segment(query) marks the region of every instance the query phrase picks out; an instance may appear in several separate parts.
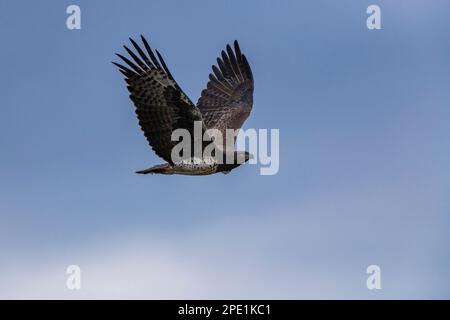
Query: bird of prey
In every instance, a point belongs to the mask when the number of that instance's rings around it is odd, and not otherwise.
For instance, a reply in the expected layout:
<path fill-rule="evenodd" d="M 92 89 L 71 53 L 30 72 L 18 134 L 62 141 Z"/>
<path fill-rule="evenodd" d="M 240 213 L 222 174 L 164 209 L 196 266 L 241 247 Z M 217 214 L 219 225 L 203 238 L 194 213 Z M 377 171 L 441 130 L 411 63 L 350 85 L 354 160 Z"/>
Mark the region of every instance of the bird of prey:
<path fill-rule="evenodd" d="M 172 151 L 177 142 L 171 139 L 173 131 L 177 129 L 186 129 L 193 137 L 196 122 L 200 124 L 201 133 L 215 129 L 222 134 L 225 141 L 227 129 L 239 130 L 251 111 L 253 103 L 254 82 L 252 72 L 246 57 L 242 54 L 237 41 L 234 42 L 234 52 L 229 44 L 217 59 L 217 66 L 213 65 L 209 80 L 195 106 L 174 79 L 160 53 L 156 50 L 156 57 L 145 37 L 140 36 L 147 55 L 143 50 L 134 40 L 129 38 L 135 52 L 123 46 L 133 61 L 120 54 L 115 54 L 125 62 L 126 66 L 118 63 L 113 62 L 124 76 L 142 130 L 151 147 L 158 156 L 164 159 L 167 163 L 135 172 L 141 174 L 154 174 L 208 175 L 220 172 L 227 173 L 254 157 L 249 152 L 235 150 L 235 141 L 220 144 L 214 139 L 209 142 L 200 141 L 202 152 L 210 143 L 216 143 L 215 147 L 220 151 L 221 157 L 212 157 L 198 156 L 193 154 L 185 155 L 180 159 L 173 159 Z M 195 143 L 194 138 L 189 143 Z"/>

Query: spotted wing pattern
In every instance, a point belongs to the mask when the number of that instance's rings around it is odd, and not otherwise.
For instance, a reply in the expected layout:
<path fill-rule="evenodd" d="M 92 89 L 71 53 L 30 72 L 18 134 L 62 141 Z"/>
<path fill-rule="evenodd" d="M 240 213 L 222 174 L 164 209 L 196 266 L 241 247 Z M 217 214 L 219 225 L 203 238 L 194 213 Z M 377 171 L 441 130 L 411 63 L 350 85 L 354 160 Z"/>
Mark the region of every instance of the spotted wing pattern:
<path fill-rule="evenodd" d="M 127 66 L 113 62 L 124 76 L 130 93 L 130 97 L 136 108 L 136 112 L 139 124 L 150 145 L 156 154 L 168 162 L 172 164 L 171 153 L 172 149 L 177 142 L 171 141 L 172 132 L 176 129 L 181 128 L 187 129 L 193 136 L 194 121 L 202 121 L 202 115 L 198 108 L 196 107 L 178 85 L 167 67 L 160 53 L 156 49 L 156 57 L 145 38 L 141 36 L 142 42 L 147 52 L 147 55 L 136 42 L 130 38 L 131 43 L 136 51 L 137 54 L 125 46 L 123 46 L 133 61 L 120 54 L 116 54 L 126 63 Z"/>

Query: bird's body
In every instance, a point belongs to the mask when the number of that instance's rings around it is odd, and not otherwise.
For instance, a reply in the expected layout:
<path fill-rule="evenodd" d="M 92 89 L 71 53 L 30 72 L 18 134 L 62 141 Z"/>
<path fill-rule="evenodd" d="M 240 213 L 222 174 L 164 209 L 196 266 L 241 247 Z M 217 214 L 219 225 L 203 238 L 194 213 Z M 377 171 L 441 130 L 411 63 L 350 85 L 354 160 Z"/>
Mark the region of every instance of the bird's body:
<path fill-rule="evenodd" d="M 145 38 L 140 36 L 148 54 L 147 56 L 134 40 L 130 39 L 138 55 L 125 46 L 124 47 L 134 62 L 119 54 L 118 55 L 128 66 L 113 62 L 126 77 L 127 87 L 130 92 L 130 97 L 136 108 L 136 112 L 140 126 L 150 145 L 157 155 L 166 160 L 166 164 L 159 165 L 136 172 L 143 174 L 153 173 L 166 174 L 197 175 L 207 175 L 219 172 L 227 173 L 248 160 L 252 156 L 247 152 L 234 150 L 234 140 L 229 143 L 225 140 L 227 129 L 238 130 L 251 112 L 253 101 L 253 78 L 251 70 L 246 58 L 241 52 L 237 41 L 234 42 L 234 52 L 229 45 L 217 60 L 218 67 L 213 66 L 206 89 L 203 90 L 197 105 L 193 104 L 186 94 L 181 90 L 168 69 L 160 53 L 156 51 L 159 61 L 156 57 Z M 173 132 L 177 129 L 185 129 L 190 135 L 190 144 L 198 143 L 195 128 L 196 123 L 200 124 L 201 138 L 208 129 L 215 129 L 223 135 L 224 145 L 217 145 L 216 141 L 199 142 L 203 152 L 211 142 L 223 155 L 222 160 L 234 159 L 231 163 L 226 162 L 211 156 L 184 155 L 180 158 L 174 157 L 172 151 L 177 144 L 172 138 Z"/>
<path fill-rule="evenodd" d="M 219 165 L 215 159 L 211 158 L 192 158 L 172 164 L 173 165 L 168 164 L 158 165 L 145 170 L 139 171 L 136 173 L 157 173 L 170 175 L 174 174 L 185 175 L 209 175 L 217 172 Z"/>

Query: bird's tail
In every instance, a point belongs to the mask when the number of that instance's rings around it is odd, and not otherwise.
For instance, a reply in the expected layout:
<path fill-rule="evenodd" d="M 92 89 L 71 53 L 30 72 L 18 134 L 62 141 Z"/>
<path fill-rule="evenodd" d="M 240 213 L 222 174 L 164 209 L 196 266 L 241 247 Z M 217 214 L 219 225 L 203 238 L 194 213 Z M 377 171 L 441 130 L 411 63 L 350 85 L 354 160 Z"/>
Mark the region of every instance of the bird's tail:
<path fill-rule="evenodd" d="M 137 174 L 173 174 L 173 170 L 170 170 L 173 168 L 168 164 L 160 164 L 162 165 L 157 165 L 147 169 L 136 171 Z"/>

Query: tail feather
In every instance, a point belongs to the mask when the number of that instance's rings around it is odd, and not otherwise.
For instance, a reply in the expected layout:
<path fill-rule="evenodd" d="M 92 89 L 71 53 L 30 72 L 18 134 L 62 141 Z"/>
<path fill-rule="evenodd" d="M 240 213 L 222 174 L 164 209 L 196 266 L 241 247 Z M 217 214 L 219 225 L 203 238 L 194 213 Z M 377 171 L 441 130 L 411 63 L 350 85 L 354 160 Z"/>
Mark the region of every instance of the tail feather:
<path fill-rule="evenodd" d="M 168 164 L 164 164 L 160 165 L 157 165 L 147 169 L 136 171 L 137 174 L 171 174 L 170 170 L 168 170 L 172 167 Z"/>

